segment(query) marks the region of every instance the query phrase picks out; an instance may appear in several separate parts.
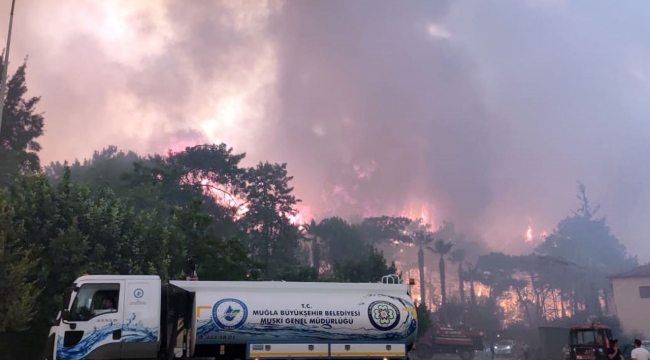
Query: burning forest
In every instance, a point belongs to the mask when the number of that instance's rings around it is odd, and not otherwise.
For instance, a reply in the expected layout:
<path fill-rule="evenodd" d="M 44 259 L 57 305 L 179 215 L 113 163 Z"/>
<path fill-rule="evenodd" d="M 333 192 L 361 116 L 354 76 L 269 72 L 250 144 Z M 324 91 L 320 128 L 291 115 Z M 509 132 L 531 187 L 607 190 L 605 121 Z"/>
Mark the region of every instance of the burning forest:
<path fill-rule="evenodd" d="M 539 326 L 583 323 L 596 316 L 626 337 L 636 334 L 618 324 L 610 276 L 644 264 L 650 251 L 644 246 L 649 202 L 644 187 L 649 174 L 642 165 L 650 151 L 647 145 L 647 39 L 650 29 L 636 14 L 645 13 L 639 8 L 613 11 L 604 5 L 565 4 L 560 1 L 507 1 L 490 5 L 480 2 L 272 1 L 214 1 L 188 6 L 180 2 L 62 2 L 22 3 L 9 65 L 0 137 L 0 348 L 16 348 L 9 358 L 43 358 L 30 339 L 47 335 L 52 318 L 62 307 L 61 293 L 81 274 L 158 275 L 165 281 L 187 278 L 187 258 L 195 259 L 199 278 L 209 280 L 371 283 L 391 273 L 416 283 L 410 287 L 422 333 L 434 326 L 479 329 L 489 341 L 514 334 L 527 341 Z M 622 27 L 603 32 L 604 23 Z"/>

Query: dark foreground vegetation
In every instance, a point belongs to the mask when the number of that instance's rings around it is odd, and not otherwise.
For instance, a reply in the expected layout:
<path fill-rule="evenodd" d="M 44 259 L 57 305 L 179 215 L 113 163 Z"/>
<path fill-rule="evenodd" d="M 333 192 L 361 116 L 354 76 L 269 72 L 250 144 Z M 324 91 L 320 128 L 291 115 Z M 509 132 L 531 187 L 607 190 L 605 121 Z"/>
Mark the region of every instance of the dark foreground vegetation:
<path fill-rule="evenodd" d="M 301 225 L 293 223 L 298 199 L 294 197 L 286 164 L 260 163 L 250 168 L 241 165 L 244 154 L 234 152 L 224 144 L 195 146 L 176 153 L 144 156 L 110 147 L 94 153 L 91 159 L 69 165 L 54 163 L 44 168 L 39 163 L 37 138 L 43 134 L 44 118 L 35 110 L 39 99 L 26 97 L 25 63 L 9 80 L 4 119 L 0 135 L 0 344 L 5 358 L 39 359 L 51 318 L 60 308 L 62 291 L 80 274 L 158 274 L 165 280 L 182 278 L 186 257 L 197 255 L 201 280 L 259 280 L 376 282 L 384 275 L 397 272 L 395 258 L 402 272 L 408 272 L 418 280 L 414 291 L 420 298 L 421 334 L 433 323 L 481 327 L 491 338 L 497 334 L 527 336 L 532 343 L 536 326 L 552 322 L 583 323 L 589 315 L 598 315 L 616 326 L 616 319 L 607 317 L 611 288 L 605 276 L 637 265 L 601 219 L 596 217 L 581 186 L 579 211 L 561 221 L 553 233 L 539 242 L 531 254 L 514 256 L 491 251 L 482 244 L 463 238 L 449 222 L 436 229 L 411 219 L 396 217 L 368 218 L 353 224 L 335 216 Z"/>

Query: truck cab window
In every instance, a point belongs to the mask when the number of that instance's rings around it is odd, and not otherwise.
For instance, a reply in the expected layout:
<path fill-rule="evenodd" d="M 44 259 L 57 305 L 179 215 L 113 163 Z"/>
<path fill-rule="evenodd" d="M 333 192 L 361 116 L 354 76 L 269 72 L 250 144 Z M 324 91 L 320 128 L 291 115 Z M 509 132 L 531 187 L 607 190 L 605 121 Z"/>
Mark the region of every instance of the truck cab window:
<path fill-rule="evenodd" d="M 119 296 L 120 284 L 83 284 L 79 290 L 74 300 L 70 310 L 70 321 L 86 321 L 102 314 L 108 313 L 117 312 L 119 308 Z"/>

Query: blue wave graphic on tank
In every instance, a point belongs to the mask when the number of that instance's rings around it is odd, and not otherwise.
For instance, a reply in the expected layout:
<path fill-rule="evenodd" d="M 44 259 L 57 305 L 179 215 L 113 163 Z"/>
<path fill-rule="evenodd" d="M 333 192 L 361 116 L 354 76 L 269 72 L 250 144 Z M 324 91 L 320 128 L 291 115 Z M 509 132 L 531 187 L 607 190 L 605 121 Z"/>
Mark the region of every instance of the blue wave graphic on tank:
<path fill-rule="evenodd" d="M 417 328 L 417 321 L 408 310 L 405 317 L 390 331 L 383 331 L 370 327 L 360 326 L 334 330 L 330 324 L 265 324 L 247 323 L 235 330 L 221 330 L 212 319 L 202 319 L 197 321 L 197 343 L 208 343 L 214 341 L 205 337 L 225 335 L 248 336 L 261 340 L 273 340 L 290 338 L 296 340 L 355 340 L 359 341 L 370 340 L 401 340 L 413 334 Z M 405 308 L 414 308 L 414 305 L 399 297 L 382 294 L 372 294 L 361 297 L 360 306 L 367 305 L 376 298 L 389 298 L 399 303 Z M 229 321 L 234 320 L 239 310 L 234 310 L 229 306 L 222 317 Z M 363 311 L 361 317 L 366 316 Z"/>
<path fill-rule="evenodd" d="M 63 347 L 63 337 L 59 336 L 57 340 L 57 358 L 64 360 L 74 360 L 81 359 L 88 355 L 98 344 L 110 338 L 109 343 L 116 342 L 112 340 L 113 331 L 122 329 L 122 336 L 120 342 L 153 342 L 158 340 L 158 327 L 151 327 L 144 326 L 141 322 L 133 323 L 136 317 L 134 313 L 129 320 L 124 324 L 117 322 L 112 322 L 100 328 L 95 327 L 92 331 L 86 333 L 84 338 L 76 345 L 69 347 Z"/>

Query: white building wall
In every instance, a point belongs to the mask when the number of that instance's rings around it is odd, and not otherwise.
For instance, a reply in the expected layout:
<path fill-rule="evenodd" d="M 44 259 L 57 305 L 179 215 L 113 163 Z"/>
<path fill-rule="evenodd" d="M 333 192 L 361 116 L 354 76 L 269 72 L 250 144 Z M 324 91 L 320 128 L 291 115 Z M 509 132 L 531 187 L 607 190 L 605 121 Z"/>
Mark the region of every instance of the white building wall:
<path fill-rule="evenodd" d="M 614 298 L 614 304 L 613 309 L 620 320 L 624 331 L 629 334 L 635 334 L 639 333 L 643 334 L 645 339 L 650 338 L 650 277 L 645 278 L 626 278 L 612 279 Z M 642 287 L 649 287 L 645 289 L 639 289 Z"/>

